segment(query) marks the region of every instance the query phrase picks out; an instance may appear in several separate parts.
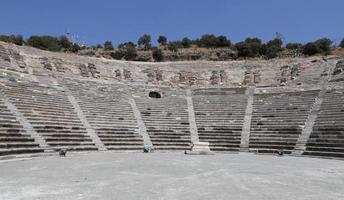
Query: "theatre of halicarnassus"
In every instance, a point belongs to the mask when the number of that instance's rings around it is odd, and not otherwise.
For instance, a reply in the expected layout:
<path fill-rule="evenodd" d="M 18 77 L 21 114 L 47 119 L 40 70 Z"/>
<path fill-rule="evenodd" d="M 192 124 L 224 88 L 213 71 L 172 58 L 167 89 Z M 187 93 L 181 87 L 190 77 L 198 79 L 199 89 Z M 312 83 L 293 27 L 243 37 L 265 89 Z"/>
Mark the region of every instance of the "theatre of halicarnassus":
<path fill-rule="evenodd" d="M 138 165 L 144 165 L 145 157 L 160 155 L 161 162 L 156 161 L 156 166 L 169 163 L 168 157 L 178 155 L 182 159 L 217 159 L 222 162 L 232 155 L 234 160 L 252 158 L 256 160 L 265 160 L 281 152 L 287 155 L 282 158 L 305 162 L 340 162 L 343 166 L 344 150 L 344 58 L 335 56 L 216 62 L 208 61 L 165 62 L 159 63 L 119 61 L 60 53 L 47 52 L 28 47 L 22 47 L 0 42 L 0 158 L 39 157 L 31 159 L 53 159 L 62 148 L 73 156 L 88 156 L 96 159 L 104 155 L 118 156 L 124 159 L 125 155 L 141 161 Z M 195 143 L 202 143 L 208 142 L 210 151 L 216 155 L 182 155 Z M 338 199 L 343 199 L 343 193 L 331 193 Z M 150 154 L 141 153 L 147 147 L 154 151 Z M 244 167 L 251 165 L 249 160 Z M 2 195 L 5 189 L 0 187 Z M 343 170 L 338 174 L 343 177 Z"/>

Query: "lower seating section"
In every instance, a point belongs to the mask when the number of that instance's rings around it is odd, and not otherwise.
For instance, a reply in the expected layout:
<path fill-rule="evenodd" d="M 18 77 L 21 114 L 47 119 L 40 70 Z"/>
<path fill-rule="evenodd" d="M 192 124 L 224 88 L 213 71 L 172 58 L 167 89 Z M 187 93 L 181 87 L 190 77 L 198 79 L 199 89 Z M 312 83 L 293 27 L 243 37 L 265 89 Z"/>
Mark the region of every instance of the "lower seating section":
<path fill-rule="evenodd" d="M 37 143 L 35 143 L 33 138 L 28 135 L 12 113 L 8 109 L 4 104 L 0 96 L 0 156 L 12 154 L 30 153 L 34 153 L 43 152 L 43 148 L 42 150 Z"/>
<path fill-rule="evenodd" d="M 210 149 L 214 151 L 238 151 L 240 147 L 241 135 L 247 100 L 245 93 L 245 88 L 238 88 L 236 89 L 213 89 L 195 90 L 193 93 L 193 100 L 196 123 L 198 128 L 199 140 L 203 142 L 210 142 Z"/>
<path fill-rule="evenodd" d="M 108 150 L 143 150 L 143 139 L 138 133 L 137 123 L 125 92 L 120 89 L 120 87 L 113 84 L 104 84 L 88 81 L 80 81 L 78 82 L 70 80 L 64 80 L 67 86 L 76 98 L 88 121 L 95 130 L 97 134 Z M 121 87 L 125 87 L 122 84 Z"/>
<path fill-rule="evenodd" d="M 185 98 L 176 96 L 166 96 L 162 98 L 153 98 L 145 97 L 135 98 L 136 103 L 141 113 L 142 118 L 146 126 L 149 135 L 156 150 L 185 150 L 190 148 L 191 139 L 190 135 L 190 131 L 188 117 L 187 106 L 187 102 Z"/>
<path fill-rule="evenodd" d="M 306 121 L 311 108 L 319 92 L 317 89 L 313 91 L 266 94 L 258 94 L 254 96 L 253 113 L 251 123 L 250 141 L 249 144 L 250 150 L 261 153 L 274 153 L 278 150 L 284 150 L 285 153 L 290 153 L 295 147 L 295 145 L 301 133 Z"/>
<path fill-rule="evenodd" d="M 307 147 L 304 155 L 324 156 L 335 157 L 340 157 L 344 158 L 344 90 L 331 90 L 326 93 L 319 113 L 309 140 L 306 146 Z"/>
<path fill-rule="evenodd" d="M 49 146 L 56 151 L 62 149 L 82 151 L 83 150 L 97 150 L 97 147 L 92 142 L 89 136 L 87 135 L 86 130 L 83 126 L 69 101 L 65 92 L 57 88 L 41 86 L 35 83 L 13 83 L 3 88 L 3 92 L 32 125 L 35 131 L 39 134 L 43 136 Z"/>

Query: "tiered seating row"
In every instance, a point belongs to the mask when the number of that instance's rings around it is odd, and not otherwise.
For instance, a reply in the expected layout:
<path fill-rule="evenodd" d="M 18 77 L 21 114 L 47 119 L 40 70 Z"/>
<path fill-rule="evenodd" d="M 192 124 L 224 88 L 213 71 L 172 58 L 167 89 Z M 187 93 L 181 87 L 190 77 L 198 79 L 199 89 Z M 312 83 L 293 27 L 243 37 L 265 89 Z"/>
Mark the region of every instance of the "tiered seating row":
<path fill-rule="evenodd" d="M 344 90 L 332 90 L 325 93 L 323 102 L 319 112 L 309 140 L 308 141 L 306 147 L 307 147 L 304 155 L 325 156 L 336 157 L 340 157 L 344 158 Z"/>
<path fill-rule="evenodd" d="M 79 151 L 86 150 L 97 150 L 97 148 L 87 134 L 85 129 L 81 123 L 72 106 L 69 101 L 65 92 L 57 89 L 40 86 L 34 83 L 15 83 L 4 88 L 4 93 L 9 99 L 26 118 L 30 122 L 37 133 L 43 136 L 49 146 L 56 151 L 63 149 Z"/>
<path fill-rule="evenodd" d="M 137 106 L 141 113 L 142 118 L 147 128 L 147 131 L 156 150 L 185 150 L 189 148 L 191 141 L 186 99 L 182 97 L 174 96 L 167 96 L 169 97 L 157 98 L 153 98 L 145 97 L 135 98 Z"/>
<path fill-rule="evenodd" d="M 44 151 L 39 146 L 39 144 L 35 143 L 34 139 L 27 134 L 22 125 L 18 122 L 16 118 L 5 105 L 2 99 L 0 97 L 0 156 L 5 155 L 13 154 L 30 153 L 38 153 Z"/>
<path fill-rule="evenodd" d="M 112 85 L 104 85 L 93 82 L 86 82 L 86 81 L 79 83 L 75 81 L 66 80 L 65 83 L 77 100 L 87 119 L 90 124 L 95 130 L 97 134 L 108 150 L 143 150 L 143 139 L 138 133 L 137 123 L 127 97 L 124 92 L 118 90 L 120 86 Z"/>
<path fill-rule="evenodd" d="M 210 143 L 210 149 L 214 151 L 238 151 L 240 147 L 241 134 L 245 112 L 247 101 L 245 94 L 245 88 L 239 89 L 241 90 L 236 89 L 219 92 L 215 89 L 214 91 L 194 91 L 193 97 L 194 109 L 200 142 L 201 141 Z"/>
<path fill-rule="evenodd" d="M 293 92 L 277 94 L 258 94 L 254 96 L 253 113 L 251 123 L 250 141 L 249 144 L 250 150 L 261 153 L 274 153 L 279 150 L 285 151 L 285 153 L 289 153 L 293 150 L 305 124 L 310 110 L 319 92 L 317 89 L 313 91 L 297 92 Z"/>

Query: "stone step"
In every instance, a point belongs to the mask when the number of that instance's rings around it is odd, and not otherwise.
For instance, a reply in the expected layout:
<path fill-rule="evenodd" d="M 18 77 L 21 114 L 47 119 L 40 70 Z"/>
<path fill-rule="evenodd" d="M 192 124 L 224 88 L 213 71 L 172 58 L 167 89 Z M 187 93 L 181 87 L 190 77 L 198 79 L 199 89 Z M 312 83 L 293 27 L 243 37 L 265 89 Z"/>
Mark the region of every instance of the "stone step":
<path fill-rule="evenodd" d="M 8 155 L 19 154 L 24 154 L 39 153 L 43 153 L 44 151 L 43 149 L 39 148 L 13 148 L 11 149 L 0 149 L 0 156 Z"/>

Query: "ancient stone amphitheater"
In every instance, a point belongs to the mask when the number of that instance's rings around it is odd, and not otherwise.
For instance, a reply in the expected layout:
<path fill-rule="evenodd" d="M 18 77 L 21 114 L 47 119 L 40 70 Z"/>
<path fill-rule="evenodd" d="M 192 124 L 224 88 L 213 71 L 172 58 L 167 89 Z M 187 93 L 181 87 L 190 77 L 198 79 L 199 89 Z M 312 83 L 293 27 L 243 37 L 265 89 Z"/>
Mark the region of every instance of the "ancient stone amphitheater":
<path fill-rule="evenodd" d="M 241 151 L 259 153 L 275 153 L 282 148 L 287 154 L 344 158 L 344 59 L 336 56 L 249 61 L 214 62 L 207 61 L 150 63 L 119 61 L 49 52 L 4 43 L 0 43 L 0 155 L 6 157 L 24 154 L 37 155 L 44 155 L 63 148 L 69 151 L 104 151 L 108 150 L 129 151 L 142 151 L 144 145 L 151 146 L 157 151 L 182 151 L 190 148 L 190 143 L 200 141 L 210 142 L 210 150 L 217 152 Z"/>

